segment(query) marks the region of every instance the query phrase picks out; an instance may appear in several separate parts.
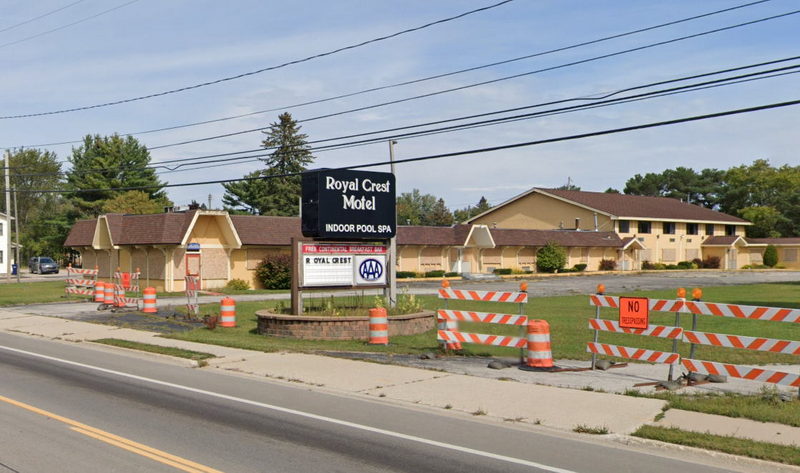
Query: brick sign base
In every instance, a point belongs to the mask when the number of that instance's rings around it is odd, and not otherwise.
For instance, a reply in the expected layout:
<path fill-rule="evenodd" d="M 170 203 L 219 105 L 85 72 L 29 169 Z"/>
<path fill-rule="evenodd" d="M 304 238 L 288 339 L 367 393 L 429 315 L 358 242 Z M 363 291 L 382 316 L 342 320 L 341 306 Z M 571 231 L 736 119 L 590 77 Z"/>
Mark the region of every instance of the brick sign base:
<path fill-rule="evenodd" d="M 256 311 L 258 319 L 257 329 L 259 334 L 273 336 L 315 340 L 369 340 L 369 317 L 336 317 L 302 316 L 275 314 L 265 310 Z M 436 328 L 435 312 L 422 312 L 414 314 L 389 316 L 389 337 L 403 335 L 414 335 Z"/>

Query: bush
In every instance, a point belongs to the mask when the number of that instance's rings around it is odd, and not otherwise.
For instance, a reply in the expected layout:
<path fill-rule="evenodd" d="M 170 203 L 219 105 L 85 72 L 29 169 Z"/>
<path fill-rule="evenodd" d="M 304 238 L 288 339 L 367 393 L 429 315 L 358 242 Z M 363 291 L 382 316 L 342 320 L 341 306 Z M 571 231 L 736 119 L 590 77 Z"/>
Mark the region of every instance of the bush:
<path fill-rule="evenodd" d="M 646 261 L 642 261 L 641 268 L 643 270 L 652 270 L 656 269 L 654 264 L 649 261 L 645 260 Z"/>
<path fill-rule="evenodd" d="M 609 259 L 602 259 L 600 262 L 599 267 L 598 269 L 602 271 L 612 271 L 616 269 L 617 264 L 615 260 Z"/>
<path fill-rule="evenodd" d="M 396 274 L 396 278 L 399 279 L 409 278 L 413 278 L 417 277 L 417 273 L 412 271 L 397 271 Z"/>
<path fill-rule="evenodd" d="M 696 269 L 696 268 L 692 262 L 688 261 L 682 261 L 677 263 L 677 267 L 680 269 Z"/>
<path fill-rule="evenodd" d="M 256 269 L 256 275 L 259 280 L 266 289 L 290 289 L 291 285 L 291 277 L 292 273 L 291 268 L 291 256 L 283 254 L 273 254 L 265 257 L 259 264 Z"/>
<path fill-rule="evenodd" d="M 578 263 L 573 266 L 573 270 L 576 272 L 583 272 L 587 268 L 587 264 L 583 263 Z"/>
<path fill-rule="evenodd" d="M 692 261 L 692 263 L 695 267 L 696 268 L 703 268 L 703 262 L 702 260 L 698 258 L 694 258 Z"/>
<path fill-rule="evenodd" d="M 711 269 L 719 269 L 721 265 L 720 264 L 720 258 L 716 256 L 710 256 L 705 258 L 702 262 L 702 268 Z"/>
<path fill-rule="evenodd" d="M 494 270 L 494 274 L 499 275 L 508 275 L 512 274 L 512 269 L 510 268 L 497 268 Z"/>
<path fill-rule="evenodd" d="M 444 277 L 446 271 L 442 270 L 432 270 L 424 273 L 424 277 L 429 278 L 439 278 Z"/>
<path fill-rule="evenodd" d="M 446 272 L 444 275 L 444 277 L 458 277 L 459 275 L 459 273 L 455 272 Z"/>
<path fill-rule="evenodd" d="M 563 247 L 554 242 L 548 242 L 545 246 L 539 249 L 536 254 L 537 258 L 536 266 L 539 271 L 543 272 L 554 273 L 564 268 L 567 260 L 566 252 Z"/>
<path fill-rule="evenodd" d="M 669 264 L 665 266 L 665 269 L 670 270 L 676 270 L 681 268 L 678 265 L 674 264 Z"/>
<path fill-rule="evenodd" d="M 777 248 L 773 245 L 769 244 L 766 248 L 763 254 L 763 264 L 771 268 L 776 266 L 778 263 L 778 255 Z"/>
<path fill-rule="evenodd" d="M 248 282 L 241 279 L 232 279 L 226 284 L 226 288 L 231 290 L 240 291 L 250 290 L 250 285 Z"/>

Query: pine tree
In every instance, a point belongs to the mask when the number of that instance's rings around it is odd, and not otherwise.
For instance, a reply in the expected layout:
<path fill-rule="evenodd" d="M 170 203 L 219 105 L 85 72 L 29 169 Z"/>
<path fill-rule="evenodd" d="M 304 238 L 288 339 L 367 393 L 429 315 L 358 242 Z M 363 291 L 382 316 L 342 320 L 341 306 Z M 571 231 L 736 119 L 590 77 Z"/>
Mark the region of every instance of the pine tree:
<path fill-rule="evenodd" d="M 299 215 L 299 199 L 301 195 L 301 178 L 299 174 L 307 169 L 307 165 L 313 162 L 314 158 L 307 143 L 307 135 L 300 133 L 300 128 L 288 112 L 280 115 L 278 122 L 271 124 L 262 143 L 263 148 L 273 150 L 268 157 L 262 160 L 266 165 L 266 169 L 248 174 L 247 177 L 263 176 L 264 180 L 251 180 L 223 185 L 226 191 L 222 201 L 232 210 L 242 210 L 263 215 L 294 216 Z M 298 174 L 290 176 L 285 174 Z"/>
<path fill-rule="evenodd" d="M 139 187 L 147 193 L 150 199 L 159 200 L 166 199 L 166 193 L 162 190 L 164 185 L 158 178 L 153 168 L 148 167 L 150 163 L 150 154 L 146 147 L 130 136 L 123 138 L 116 134 L 108 137 L 86 135 L 82 145 L 73 149 L 70 159 L 71 169 L 67 173 L 67 188 L 78 191 L 69 199 L 83 217 L 92 217 L 102 213 L 105 202 L 125 192 L 124 188 Z"/>

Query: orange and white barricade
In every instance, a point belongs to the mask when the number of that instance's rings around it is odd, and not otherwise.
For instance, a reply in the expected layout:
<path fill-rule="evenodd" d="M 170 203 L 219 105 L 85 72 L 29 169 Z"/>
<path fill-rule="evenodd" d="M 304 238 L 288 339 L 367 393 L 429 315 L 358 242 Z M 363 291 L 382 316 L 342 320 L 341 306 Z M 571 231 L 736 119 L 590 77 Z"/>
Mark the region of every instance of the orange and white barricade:
<path fill-rule="evenodd" d="M 138 267 L 135 272 L 122 272 L 118 267 L 113 276 L 114 293 L 115 295 L 114 306 L 118 308 L 133 307 L 138 308 L 140 303 L 141 295 L 139 283 L 140 277 L 140 272 Z M 129 297 L 128 292 L 133 292 L 133 297 Z"/>
<path fill-rule="evenodd" d="M 74 268 L 69 264 L 66 269 L 67 273 L 67 277 L 65 280 L 65 295 L 74 294 L 90 296 L 89 301 L 96 300 L 95 295 L 95 288 L 99 271 L 97 267 L 93 269 L 88 269 Z"/>
<path fill-rule="evenodd" d="M 528 323 L 528 318 L 524 315 L 524 304 L 528 301 L 527 283 L 521 283 L 519 292 L 511 291 L 485 291 L 463 290 L 454 289 L 449 287 L 449 281 L 444 280 L 441 287 L 438 291 L 439 298 L 445 300 L 445 309 L 438 310 L 437 315 L 438 325 L 437 338 L 446 350 L 456 350 L 462 348 L 461 344 L 466 343 L 520 348 L 520 361 L 524 363 L 523 349 L 527 346 L 526 337 L 520 337 L 461 332 L 458 326 L 458 321 L 520 326 L 523 332 Z M 447 306 L 449 300 L 515 303 L 519 304 L 519 314 L 510 314 L 456 310 L 450 310 Z"/>
<path fill-rule="evenodd" d="M 200 290 L 200 281 L 199 277 L 193 276 L 185 276 L 185 291 L 187 298 L 187 314 L 189 318 L 196 318 L 199 314 L 199 308 L 198 293 Z"/>
<path fill-rule="evenodd" d="M 685 368 L 692 372 L 696 372 L 717 375 L 725 375 L 733 377 L 787 386 L 800 388 L 800 375 L 767 370 L 760 368 L 708 361 L 683 358 L 681 362 Z"/>
<path fill-rule="evenodd" d="M 143 292 L 143 306 L 142 311 L 146 313 L 157 313 L 157 309 L 156 290 L 154 287 L 146 287 Z"/>
<path fill-rule="evenodd" d="M 219 326 L 224 327 L 231 328 L 236 327 L 236 307 L 235 300 L 229 297 L 225 297 L 221 300 L 220 313 L 220 321 Z"/>

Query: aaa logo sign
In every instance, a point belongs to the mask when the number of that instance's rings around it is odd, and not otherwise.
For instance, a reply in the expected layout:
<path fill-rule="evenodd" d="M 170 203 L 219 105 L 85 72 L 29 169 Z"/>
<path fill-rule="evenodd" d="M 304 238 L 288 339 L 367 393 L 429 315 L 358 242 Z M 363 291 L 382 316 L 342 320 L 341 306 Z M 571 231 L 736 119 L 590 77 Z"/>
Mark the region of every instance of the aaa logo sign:
<path fill-rule="evenodd" d="M 640 329 L 647 329 L 649 324 L 649 301 L 647 298 L 627 297 L 619 297 L 619 326 L 623 328 Z"/>

